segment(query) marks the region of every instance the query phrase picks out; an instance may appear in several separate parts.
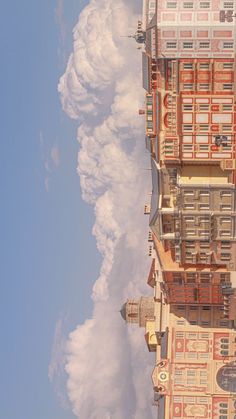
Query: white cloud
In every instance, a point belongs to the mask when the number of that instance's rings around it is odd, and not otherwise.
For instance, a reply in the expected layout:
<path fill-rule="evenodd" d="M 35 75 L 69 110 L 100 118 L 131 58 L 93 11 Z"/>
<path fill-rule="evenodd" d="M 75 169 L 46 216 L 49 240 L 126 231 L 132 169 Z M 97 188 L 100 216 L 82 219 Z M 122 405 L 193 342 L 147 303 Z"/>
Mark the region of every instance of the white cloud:
<path fill-rule="evenodd" d="M 126 327 L 118 312 L 121 304 L 126 298 L 148 293 L 146 282 L 149 264 L 146 238 L 148 230 L 147 220 L 143 217 L 143 207 L 149 186 L 149 175 L 140 168 L 150 163 L 144 147 L 144 121 L 138 114 L 138 108 L 142 105 L 144 93 L 141 88 L 141 57 L 133 41 L 120 36 L 134 31 L 137 19 L 132 8 L 136 4 L 133 0 L 128 4 L 120 0 L 92 0 L 80 15 L 79 21 L 74 30 L 74 51 L 69 60 L 66 71 L 60 80 L 59 87 L 63 108 L 71 117 L 79 120 L 78 137 L 80 148 L 78 159 L 78 170 L 84 199 L 94 205 L 96 220 L 93 230 L 99 251 L 103 254 L 103 261 L 99 277 L 93 287 L 94 310 L 92 319 L 79 326 L 70 335 L 67 345 L 66 369 L 68 376 L 67 390 L 74 412 L 80 419 L 141 419 L 154 417 L 155 411 L 151 405 L 152 396 L 151 375 L 153 360 L 146 347 L 143 337 L 144 331 Z"/>
<path fill-rule="evenodd" d="M 60 152 L 58 146 L 55 146 L 55 144 L 52 148 L 50 153 L 51 157 L 53 163 L 55 167 L 59 166 L 60 162 Z"/>

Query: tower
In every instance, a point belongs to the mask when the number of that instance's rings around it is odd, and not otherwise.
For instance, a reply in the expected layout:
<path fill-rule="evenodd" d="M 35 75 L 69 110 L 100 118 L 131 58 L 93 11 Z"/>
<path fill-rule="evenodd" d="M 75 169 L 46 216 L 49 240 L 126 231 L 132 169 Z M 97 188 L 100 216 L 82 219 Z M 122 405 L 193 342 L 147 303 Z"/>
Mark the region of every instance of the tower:
<path fill-rule="evenodd" d="M 147 319 L 148 320 L 154 320 L 154 301 L 153 297 L 142 297 L 138 300 L 132 299 L 133 300 L 128 299 L 126 303 L 124 303 L 120 311 L 122 318 L 128 323 L 130 323 L 135 324 L 133 323 L 139 324 L 140 327 L 145 327 Z"/>

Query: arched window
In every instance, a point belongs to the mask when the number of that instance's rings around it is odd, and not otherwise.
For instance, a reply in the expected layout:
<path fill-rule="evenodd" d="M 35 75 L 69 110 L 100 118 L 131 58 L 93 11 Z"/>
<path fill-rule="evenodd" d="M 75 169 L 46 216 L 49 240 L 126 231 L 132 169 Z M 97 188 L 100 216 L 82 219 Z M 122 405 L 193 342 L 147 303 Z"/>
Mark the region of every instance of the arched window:
<path fill-rule="evenodd" d="M 220 348 L 221 346 L 221 349 L 228 349 L 229 347 L 229 345 L 227 344 L 221 344 Z"/>
<path fill-rule="evenodd" d="M 229 353 L 228 350 L 221 350 L 220 353 L 222 356 L 228 356 Z"/>
<path fill-rule="evenodd" d="M 227 338 L 221 338 L 220 341 L 222 343 L 229 343 L 229 339 Z"/>

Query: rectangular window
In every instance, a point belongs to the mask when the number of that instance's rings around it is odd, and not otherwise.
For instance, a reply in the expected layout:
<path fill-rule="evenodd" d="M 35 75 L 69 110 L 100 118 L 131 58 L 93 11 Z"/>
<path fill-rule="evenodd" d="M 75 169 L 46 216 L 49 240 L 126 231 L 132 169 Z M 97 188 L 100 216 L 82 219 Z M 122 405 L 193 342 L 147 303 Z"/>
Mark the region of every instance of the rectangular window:
<path fill-rule="evenodd" d="M 183 106 L 183 110 L 186 111 L 192 111 L 193 109 L 193 105 L 189 104 L 184 104 Z"/>
<path fill-rule="evenodd" d="M 226 241 L 222 241 L 221 244 L 221 249 L 224 250 L 222 249 L 226 250 L 231 248 L 231 243 Z M 225 279 L 225 274 L 221 274 L 221 276 L 225 281 L 224 277 Z"/>
<path fill-rule="evenodd" d="M 193 90 L 193 83 L 184 83 L 183 85 L 183 89 L 186 90 Z"/>
<path fill-rule="evenodd" d="M 228 42 L 230 41 L 226 42 L 223 42 L 223 49 L 232 49 L 233 47 L 233 42 Z"/>
<path fill-rule="evenodd" d="M 231 205 L 221 204 L 221 210 L 224 211 L 230 211 L 231 209 Z"/>
<path fill-rule="evenodd" d="M 199 44 L 199 48 L 204 49 L 209 49 L 210 47 L 210 41 L 200 41 Z"/>
<path fill-rule="evenodd" d="M 187 370 L 187 377 L 195 377 L 196 375 L 196 371 L 194 370 Z"/>
<path fill-rule="evenodd" d="M 223 104 L 222 108 L 223 106 L 223 111 L 232 111 L 232 105 L 230 104 Z"/>
<path fill-rule="evenodd" d="M 210 87 L 209 83 L 200 83 L 199 86 L 199 90 L 209 90 L 210 88 Z"/>
<path fill-rule="evenodd" d="M 230 261 L 231 259 L 231 254 L 229 253 L 221 253 L 221 260 L 224 261 Z"/>
<path fill-rule="evenodd" d="M 233 69 L 233 62 L 226 62 L 224 63 L 223 64 L 223 69 Z"/>
<path fill-rule="evenodd" d="M 209 210 L 209 205 L 208 204 L 204 204 L 200 203 L 199 206 L 199 210 Z"/>
<path fill-rule="evenodd" d="M 177 308 L 178 311 L 185 311 L 185 306 L 181 305 L 178 305 Z M 182 331 L 181 333 L 183 333 Z M 182 337 L 183 337 L 183 336 L 182 335 Z"/>
<path fill-rule="evenodd" d="M 233 1 L 225 1 L 223 7 L 223 9 L 233 9 Z"/>
<path fill-rule="evenodd" d="M 203 70 L 204 69 L 205 70 L 209 69 L 209 63 L 207 62 L 203 62 L 199 64 L 199 68 Z"/>
<path fill-rule="evenodd" d="M 209 191 L 208 191 L 202 190 L 204 191 L 200 191 L 200 197 L 209 197 Z"/>
<path fill-rule="evenodd" d="M 184 43 L 183 41 L 183 48 L 186 49 L 192 49 L 193 47 L 193 42 L 189 42 L 185 41 Z"/>
<path fill-rule="evenodd" d="M 199 126 L 200 131 L 208 131 L 209 129 L 209 125 L 201 124 Z"/>
<path fill-rule="evenodd" d="M 205 144 L 207 145 L 201 144 L 199 147 L 200 151 L 208 151 L 209 149 L 209 145 Z"/>
<path fill-rule="evenodd" d="M 184 144 L 183 146 L 183 150 L 186 151 L 192 151 L 193 147 L 193 145 L 191 144 Z"/>
<path fill-rule="evenodd" d="M 170 9 L 175 9 L 177 6 L 177 2 L 175 1 L 167 1 L 167 8 Z"/>
<path fill-rule="evenodd" d="M 210 2 L 208 1 L 201 1 L 200 4 L 200 8 L 203 9 L 209 9 L 210 7 Z"/>
<path fill-rule="evenodd" d="M 210 309 L 210 306 L 204 306 L 203 305 L 202 310 L 207 311 L 211 310 Z"/>
<path fill-rule="evenodd" d="M 232 90 L 233 86 L 232 83 L 223 83 L 223 90 Z"/>
<path fill-rule="evenodd" d="M 184 124 L 183 127 L 183 131 L 192 131 L 193 130 L 193 126 L 189 124 Z"/>
<path fill-rule="evenodd" d="M 227 125 L 223 124 L 222 126 L 222 130 L 225 131 L 231 131 L 232 129 L 232 125 Z"/>
<path fill-rule="evenodd" d="M 219 323 L 220 326 L 224 327 L 228 327 L 229 325 L 229 321 L 227 320 L 220 320 Z"/>
<path fill-rule="evenodd" d="M 203 321 L 202 319 L 201 325 L 204 326 L 209 326 L 210 325 L 210 321 Z"/>
<path fill-rule="evenodd" d="M 190 359 L 196 359 L 197 357 L 197 353 L 195 352 L 188 352 L 190 353 L 186 353 L 187 358 Z"/>
<path fill-rule="evenodd" d="M 209 109 L 209 104 L 199 104 L 199 110 L 202 111 L 208 111 Z"/>
<path fill-rule="evenodd" d="M 185 203 L 184 205 L 184 209 L 187 210 L 194 210 L 194 204 L 189 203 Z"/>
<path fill-rule="evenodd" d="M 225 237 L 230 237 L 231 236 L 231 232 L 228 230 L 221 230 L 220 232 L 220 236 Z"/>
<path fill-rule="evenodd" d="M 192 9 L 193 7 L 193 2 L 184 2 L 183 4 L 183 8 Z"/>
<path fill-rule="evenodd" d="M 193 63 L 183 63 L 183 66 L 184 70 L 189 70 L 193 69 Z"/>
<path fill-rule="evenodd" d="M 166 48 L 169 49 L 176 49 L 177 43 L 178 42 L 166 42 Z"/>
<path fill-rule="evenodd" d="M 177 320 L 176 323 L 177 325 L 181 326 L 185 325 L 185 321 L 183 320 Z"/>

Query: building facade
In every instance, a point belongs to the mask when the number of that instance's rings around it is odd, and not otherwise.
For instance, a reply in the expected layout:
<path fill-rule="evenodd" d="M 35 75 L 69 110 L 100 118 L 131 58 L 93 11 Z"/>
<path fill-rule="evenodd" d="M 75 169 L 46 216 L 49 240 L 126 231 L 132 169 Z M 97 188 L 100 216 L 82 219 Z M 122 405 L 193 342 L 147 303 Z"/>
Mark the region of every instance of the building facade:
<path fill-rule="evenodd" d="M 185 419 L 189 418 L 236 419 L 236 65 L 235 22 L 233 16 L 236 11 L 236 1 L 206 0 L 145 0 L 143 4 L 143 27 L 145 31 L 145 41 L 142 53 L 143 86 L 145 90 L 146 149 L 150 152 L 152 180 L 151 202 L 145 206 L 145 214 L 149 214 L 149 255 L 153 257 L 147 283 L 153 288 L 154 296 L 129 301 L 122 306 L 121 314 L 127 323 L 135 323 L 145 328 L 145 338 L 149 351 L 156 353 L 156 361 L 152 376 L 155 403 L 158 409 L 158 419 Z"/>

